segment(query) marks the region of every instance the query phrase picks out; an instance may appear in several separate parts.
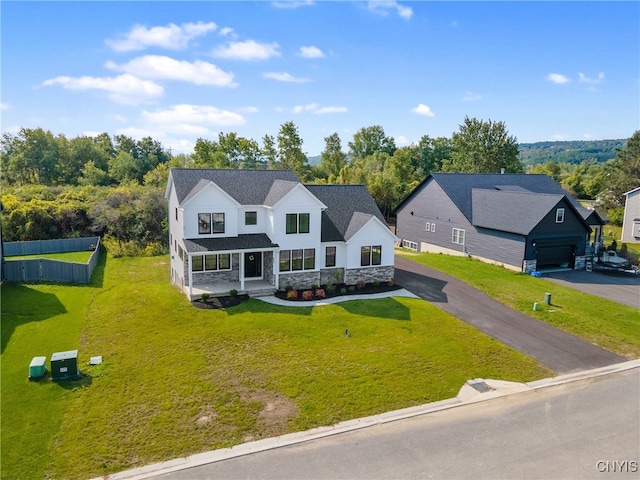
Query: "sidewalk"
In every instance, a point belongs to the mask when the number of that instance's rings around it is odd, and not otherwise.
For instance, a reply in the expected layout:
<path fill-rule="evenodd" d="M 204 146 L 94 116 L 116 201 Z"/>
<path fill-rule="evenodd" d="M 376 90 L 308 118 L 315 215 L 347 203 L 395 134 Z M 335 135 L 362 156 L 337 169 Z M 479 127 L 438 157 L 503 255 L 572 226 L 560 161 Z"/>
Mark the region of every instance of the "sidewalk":
<path fill-rule="evenodd" d="M 333 304 L 341 302 L 357 300 L 366 300 L 391 297 L 402 297 L 419 298 L 418 296 L 405 289 L 401 289 L 388 292 L 377 293 L 362 295 L 347 295 L 312 301 L 297 302 L 280 299 L 274 296 L 256 297 L 256 299 L 272 304 L 291 307 L 312 307 Z"/>
<path fill-rule="evenodd" d="M 216 450 L 121 472 L 99 478 L 103 480 L 138 480 L 151 478 L 164 474 L 272 449 L 296 444 L 343 433 L 459 407 L 510 395 L 533 392 L 537 390 L 628 370 L 640 368 L 640 359 L 591 370 L 564 375 L 527 383 L 520 383 L 483 379 L 468 380 L 455 398 L 339 423 L 332 426 L 315 428 L 307 431 L 294 433 L 247 443 L 228 448 Z"/>

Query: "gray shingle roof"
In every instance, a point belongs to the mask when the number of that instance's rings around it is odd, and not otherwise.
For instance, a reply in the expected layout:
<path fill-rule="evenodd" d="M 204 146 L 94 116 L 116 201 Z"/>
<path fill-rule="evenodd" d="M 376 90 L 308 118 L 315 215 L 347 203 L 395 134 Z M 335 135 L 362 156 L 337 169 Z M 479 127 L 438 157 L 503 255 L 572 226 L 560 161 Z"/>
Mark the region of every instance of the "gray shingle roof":
<path fill-rule="evenodd" d="M 185 239 L 185 248 L 188 253 L 193 253 L 215 251 L 245 250 L 266 249 L 277 247 L 266 234 L 241 234 L 236 237 L 204 238 L 202 239 Z"/>
<path fill-rule="evenodd" d="M 231 169 L 200 169 L 174 168 L 170 173 L 179 202 L 183 203 L 188 196 L 200 189 L 210 181 L 216 184 L 239 203 L 243 205 L 263 205 L 274 186 L 274 182 L 279 180 L 292 183 L 286 183 L 290 185 L 301 182 L 292 170 L 253 170 Z"/>
<path fill-rule="evenodd" d="M 544 217 L 562 201 L 565 195 L 555 194 L 544 194 L 527 192 L 505 191 L 482 189 L 472 189 L 473 219 L 473 226 L 525 235 L 529 234 Z"/>
<path fill-rule="evenodd" d="M 386 221 L 368 191 L 364 185 L 328 185 L 319 184 L 315 185 L 305 185 L 307 189 L 323 203 L 328 207 L 322 214 L 322 242 L 339 241 L 346 241 L 373 216 L 377 218 L 386 226 Z"/>

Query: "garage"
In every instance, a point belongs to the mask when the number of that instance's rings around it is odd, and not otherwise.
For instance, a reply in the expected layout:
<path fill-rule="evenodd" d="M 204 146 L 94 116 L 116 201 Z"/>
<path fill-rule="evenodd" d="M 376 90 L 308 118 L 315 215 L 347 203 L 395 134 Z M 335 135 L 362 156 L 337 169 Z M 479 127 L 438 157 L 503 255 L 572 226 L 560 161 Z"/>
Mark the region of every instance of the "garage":
<path fill-rule="evenodd" d="M 537 269 L 553 267 L 574 268 L 575 260 L 576 244 L 570 239 L 542 242 L 538 242 L 536 246 L 536 261 Z"/>

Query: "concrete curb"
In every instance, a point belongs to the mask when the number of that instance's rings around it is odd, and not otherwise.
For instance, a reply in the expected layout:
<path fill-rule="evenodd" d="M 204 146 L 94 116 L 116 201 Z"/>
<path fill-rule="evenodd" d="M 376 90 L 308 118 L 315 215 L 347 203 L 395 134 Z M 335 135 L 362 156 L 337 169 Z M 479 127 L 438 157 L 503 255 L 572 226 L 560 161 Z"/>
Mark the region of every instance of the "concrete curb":
<path fill-rule="evenodd" d="M 97 478 L 93 480 L 141 480 L 168 473 L 273 449 L 292 445 L 343 433 L 459 407 L 506 396 L 532 392 L 541 389 L 630 370 L 640 368 L 640 359 L 630 361 L 586 371 L 578 372 L 527 383 L 520 383 L 486 379 L 477 379 L 466 383 L 455 398 L 343 422 L 327 427 L 319 427 L 314 429 L 246 443 L 231 447 L 198 454 L 133 469 Z M 490 391 L 480 392 L 471 385 L 480 381 L 490 387 Z"/>

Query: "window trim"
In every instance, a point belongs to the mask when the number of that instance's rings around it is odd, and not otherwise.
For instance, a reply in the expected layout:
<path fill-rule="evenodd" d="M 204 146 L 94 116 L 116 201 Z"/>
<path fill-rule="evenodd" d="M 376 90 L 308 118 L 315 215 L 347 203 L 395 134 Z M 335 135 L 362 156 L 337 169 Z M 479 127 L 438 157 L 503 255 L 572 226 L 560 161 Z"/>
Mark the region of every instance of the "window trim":
<path fill-rule="evenodd" d="M 212 234 L 225 234 L 225 212 L 219 212 L 217 213 L 212 213 Z M 221 218 L 221 220 L 216 220 L 216 217 Z M 219 228 L 221 224 L 221 229 Z"/>
<path fill-rule="evenodd" d="M 556 216 L 555 223 L 564 223 L 565 215 L 565 208 L 558 208 L 556 211 Z"/>
<path fill-rule="evenodd" d="M 198 234 L 203 235 L 211 234 L 211 213 L 198 213 Z M 206 219 L 208 216 L 208 220 Z"/>
<path fill-rule="evenodd" d="M 316 256 L 316 248 L 311 249 L 294 249 L 280 250 L 279 255 L 279 272 L 298 272 L 308 270 L 315 270 Z"/>
<path fill-rule="evenodd" d="M 372 266 L 378 266 L 382 264 L 382 245 L 362 245 L 361 248 L 361 267 Z"/>
<path fill-rule="evenodd" d="M 334 246 L 327 246 L 325 250 L 325 268 L 329 268 L 337 266 L 336 265 L 337 248 Z M 329 259 L 333 259 L 330 263 Z M 330 253 L 330 250 L 332 250 L 332 253 Z"/>
<path fill-rule="evenodd" d="M 310 233 L 310 213 L 287 213 L 285 221 L 285 234 L 306 234 Z"/>
<path fill-rule="evenodd" d="M 461 229 L 453 227 L 452 230 L 452 235 L 451 239 L 452 243 L 464 246 L 465 244 L 466 237 L 466 233 L 464 229 Z"/>
<path fill-rule="evenodd" d="M 245 226 L 253 226 L 257 225 L 257 211 L 245 211 Z"/>

